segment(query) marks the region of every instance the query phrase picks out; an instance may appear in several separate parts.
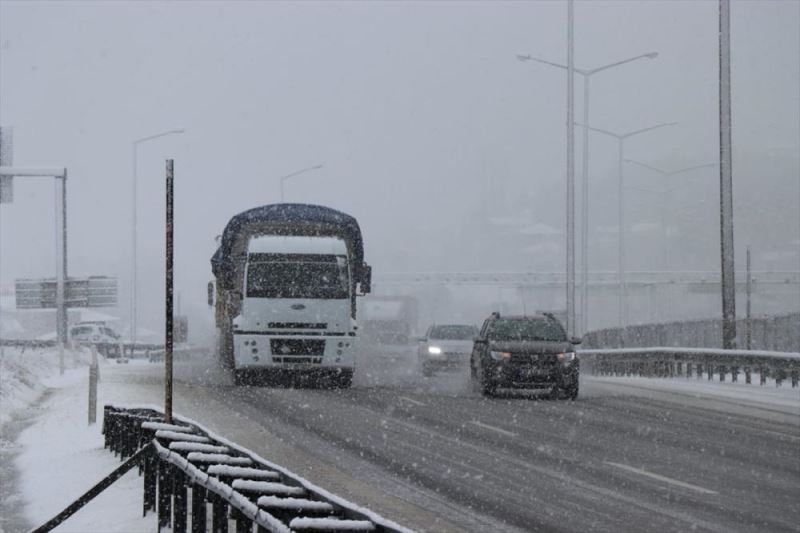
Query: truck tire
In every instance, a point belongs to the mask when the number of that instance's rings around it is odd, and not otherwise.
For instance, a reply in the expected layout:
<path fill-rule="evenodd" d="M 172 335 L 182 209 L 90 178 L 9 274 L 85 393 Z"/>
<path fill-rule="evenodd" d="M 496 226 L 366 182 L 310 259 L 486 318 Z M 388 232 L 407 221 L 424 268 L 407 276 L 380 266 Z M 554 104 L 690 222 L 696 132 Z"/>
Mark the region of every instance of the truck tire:
<path fill-rule="evenodd" d="M 351 387 L 353 378 L 353 370 L 343 370 L 337 375 L 332 377 L 334 387 L 340 389 L 347 389 Z"/>
<path fill-rule="evenodd" d="M 222 328 L 219 337 L 219 362 L 223 369 L 233 371 L 235 367 L 233 348 L 233 334 L 230 328 Z"/>

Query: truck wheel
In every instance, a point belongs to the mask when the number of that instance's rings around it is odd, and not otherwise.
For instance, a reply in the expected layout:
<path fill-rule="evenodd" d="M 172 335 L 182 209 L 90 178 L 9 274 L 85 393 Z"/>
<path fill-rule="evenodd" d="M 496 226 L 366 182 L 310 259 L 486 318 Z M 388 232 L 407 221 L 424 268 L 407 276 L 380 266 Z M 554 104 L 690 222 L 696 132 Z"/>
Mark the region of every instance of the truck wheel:
<path fill-rule="evenodd" d="M 237 369 L 233 369 L 233 380 L 235 386 L 241 386 L 248 385 L 250 380 L 248 378 L 247 374 L 245 370 Z"/>
<path fill-rule="evenodd" d="M 353 375 L 353 371 L 349 370 L 342 370 L 340 374 L 333 377 L 335 387 L 341 389 L 347 389 L 351 387 L 352 383 Z"/>

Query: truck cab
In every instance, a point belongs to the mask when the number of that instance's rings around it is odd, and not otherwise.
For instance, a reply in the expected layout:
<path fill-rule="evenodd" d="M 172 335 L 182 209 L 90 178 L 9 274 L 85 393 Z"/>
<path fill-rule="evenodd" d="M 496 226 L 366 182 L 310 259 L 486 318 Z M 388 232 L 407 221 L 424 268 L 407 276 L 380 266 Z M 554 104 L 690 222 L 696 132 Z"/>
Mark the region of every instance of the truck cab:
<path fill-rule="evenodd" d="M 356 316 L 356 296 L 370 292 L 371 269 L 364 261 L 360 228 L 353 217 L 327 207 L 304 204 L 273 204 L 252 209 L 234 216 L 227 225 L 211 262 L 216 282 L 209 285 L 209 305 L 215 305 L 221 364 L 232 371 L 235 383 L 277 382 L 294 384 L 300 380 L 330 384 L 341 387 L 350 387 L 355 366 Z M 216 287 L 216 304 L 212 297 Z"/>
<path fill-rule="evenodd" d="M 234 351 L 236 369 L 278 368 L 307 369 L 325 369 L 347 373 L 353 366 L 355 324 L 351 317 L 350 273 L 347 247 L 342 239 L 334 237 L 318 237 L 264 235 L 251 237 L 248 246 L 243 284 L 241 313 L 233 319 Z"/>

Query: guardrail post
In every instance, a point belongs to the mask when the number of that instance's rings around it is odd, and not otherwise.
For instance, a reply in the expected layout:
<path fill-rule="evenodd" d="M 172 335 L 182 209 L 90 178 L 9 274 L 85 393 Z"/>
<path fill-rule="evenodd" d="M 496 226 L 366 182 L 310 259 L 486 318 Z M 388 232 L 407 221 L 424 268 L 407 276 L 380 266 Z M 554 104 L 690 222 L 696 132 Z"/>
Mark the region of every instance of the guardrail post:
<path fill-rule="evenodd" d="M 192 484 L 192 501 L 191 506 L 192 510 L 191 531 L 193 533 L 206 533 L 207 514 L 206 499 L 206 490 L 202 487 L 196 484 Z"/>
<path fill-rule="evenodd" d="M 748 365 L 744 370 L 745 374 L 745 383 L 747 384 L 751 384 L 751 369 Z"/>
<path fill-rule="evenodd" d="M 236 533 L 252 533 L 252 522 L 242 513 L 238 509 L 232 508 L 231 511 L 232 516 L 235 521 Z"/>
<path fill-rule="evenodd" d="M 212 531 L 215 533 L 227 533 L 228 529 L 227 506 L 225 502 L 221 497 L 214 495 L 212 502 Z"/>
<path fill-rule="evenodd" d="M 692 364 L 691 362 L 687 362 L 686 365 L 686 376 L 687 378 L 691 378 L 692 376 Z"/>
<path fill-rule="evenodd" d="M 720 382 L 724 382 L 727 371 L 727 367 L 724 365 L 720 365 L 719 368 L 719 380 Z"/>
<path fill-rule="evenodd" d="M 791 373 L 791 380 L 792 388 L 794 388 L 798 387 L 798 383 L 800 382 L 800 376 L 798 370 L 792 370 Z"/>
<path fill-rule="evenodd" d="M 158 461 L 158 488 L 157 503 L 158 507 L 157 511 L 158 517 L 158 530 L 160 531 L 162 527 L 171 527 L 171 493 L 170 489 L 171 482 L 169 470 L 170 466 Z"/>
<path fill-rule="evenodd" d="M 97 360 L 97 353 L 96 348 L 92 347 L 92 361 L 89 367 L 89 383 L 88 406 L 88 424 L 91 425 L 96 423 L 97 400 L 98 365 Z"/>
<path fill-rule="evenodd" d="M 762 385 L 762 386 L 766 384 L 767 377 L 765 373 L 764 368 L 762 365 L 760 368 L 759 366 L 760 380 L 760 385 Z"/>
<path fill-rule="evenodd" d="M 157 465 L 156 467 L 157 460 L 154 455 L 154 450 L 152 453 L 148 454 L 144 461 L 144 478 L 143 483 L 144 487 L 143 502 L 143 516 L 146 516 L 148 511 L 152 511 L 156 509 L 157 480 L 156 473 Z"/>
<path fill-rule="evenodd" d="M 738 382 L 738 375 L 740 370 L 738 366 L 733 366 L 731 370 L 732 376 L 732 382 Z"/>
<path fill-rule="evenodd" d="M 173 531 L 176 533 L 186 533 L 187 529 L 187 487 L 185 481 L 186 477 L 184 473 L 177 469 L 173 468 L 174 480 L 174 520 Z"/>

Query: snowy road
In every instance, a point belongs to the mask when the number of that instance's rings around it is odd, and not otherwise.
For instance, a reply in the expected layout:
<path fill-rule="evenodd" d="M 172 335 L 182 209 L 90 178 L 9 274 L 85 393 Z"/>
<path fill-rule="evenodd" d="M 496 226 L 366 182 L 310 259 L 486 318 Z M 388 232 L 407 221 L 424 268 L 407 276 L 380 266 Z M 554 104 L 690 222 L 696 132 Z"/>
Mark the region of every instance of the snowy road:
<path fill-rule="evenodd" d="M 754 401 L 716 394 L 707 396 L 649 386 L 641 380 L 584 379 L 581 398 L 576 402 L 533 401 L 518 396 L 486 400 L 468 392 L 463 376 L 434 377 L 420 385 L 364 386 L 345 391 L 277 389 L 229 386 L 207 369 L 178 366 L 176 410 L 326 488 L 412 528 L 432 531 L 485 530 L 680 531 L 695 528 L 712 531 L 798 531 L 800 510 L 800 391 L 783 389 L 780 402 L 759 400 L 759 387 L 752 387 Z M 161 402 L 161 366 L 134 364 L 109 367 L 100 386 L 149 403 Z"/>

